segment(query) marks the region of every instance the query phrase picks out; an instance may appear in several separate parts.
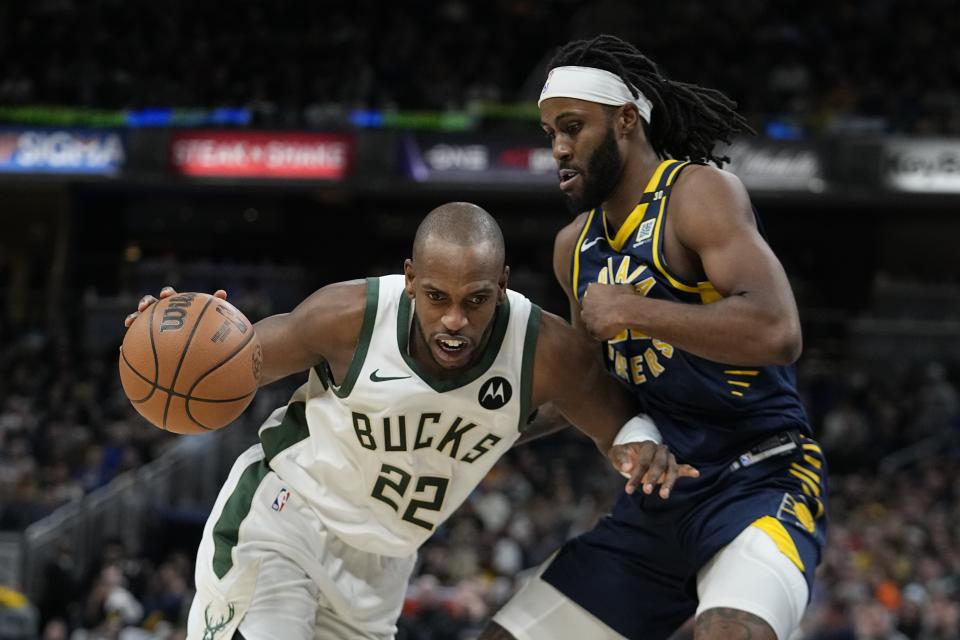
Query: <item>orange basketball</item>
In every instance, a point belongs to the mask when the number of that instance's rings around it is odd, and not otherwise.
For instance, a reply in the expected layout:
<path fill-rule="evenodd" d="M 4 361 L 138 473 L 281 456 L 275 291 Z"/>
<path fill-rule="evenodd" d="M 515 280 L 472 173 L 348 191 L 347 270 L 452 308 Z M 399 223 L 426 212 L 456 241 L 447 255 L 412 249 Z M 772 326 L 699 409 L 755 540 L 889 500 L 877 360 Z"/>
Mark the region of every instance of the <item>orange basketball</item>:
<path fill-rule="evenodd" d="M 251 402 L 258 388 L 262 356 L 260 343 L 249 320 L 228 302 L 205 293 L 180 293 L 154 303 L 139 316 L 127 330 L 120 352 L 119 365 L 122 386 L 135 409 L 155 426 L 180 434 L 194 434 L 222 428 L 237 418 Z"/>

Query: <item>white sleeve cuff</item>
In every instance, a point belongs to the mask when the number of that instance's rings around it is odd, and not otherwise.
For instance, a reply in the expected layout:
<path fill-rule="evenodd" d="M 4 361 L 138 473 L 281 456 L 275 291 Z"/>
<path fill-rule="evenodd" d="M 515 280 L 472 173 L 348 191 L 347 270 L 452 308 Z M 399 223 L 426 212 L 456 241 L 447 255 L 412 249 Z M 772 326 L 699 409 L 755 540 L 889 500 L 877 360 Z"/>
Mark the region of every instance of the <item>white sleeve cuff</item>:
<path fill-rule="evenodd" d="M 639 414 L 625 423 L 616 436 L 613 442 L 613 446 L 636 442 L 652 441 L 657 444 L 662 444 L 663 440 L 662 436 L 656 425 L 648 415 L 644 414 Z"/>

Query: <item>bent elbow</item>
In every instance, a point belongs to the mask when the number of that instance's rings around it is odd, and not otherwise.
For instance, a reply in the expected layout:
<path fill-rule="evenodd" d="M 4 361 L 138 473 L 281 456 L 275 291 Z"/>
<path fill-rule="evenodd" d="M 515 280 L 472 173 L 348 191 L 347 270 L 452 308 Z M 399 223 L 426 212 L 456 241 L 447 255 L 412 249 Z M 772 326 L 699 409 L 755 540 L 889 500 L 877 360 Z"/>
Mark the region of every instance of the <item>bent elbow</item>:
<path fill-rule="evenodd" d="M 802 352 L 802 332 L 798 321 L 794 320 L 783 323 L 771 335 L 769 347 L 769 353 L 773 365 L 791 365 L 798 360 Z"/>

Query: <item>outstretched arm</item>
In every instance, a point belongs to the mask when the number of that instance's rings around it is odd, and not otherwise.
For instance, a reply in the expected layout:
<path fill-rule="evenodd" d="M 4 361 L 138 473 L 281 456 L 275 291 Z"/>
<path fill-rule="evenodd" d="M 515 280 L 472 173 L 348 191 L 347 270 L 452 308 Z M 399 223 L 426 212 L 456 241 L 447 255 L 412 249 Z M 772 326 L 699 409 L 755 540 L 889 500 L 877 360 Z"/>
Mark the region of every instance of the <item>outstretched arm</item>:
<path fill-rule="evenodd" d="M 347 370 L 359 337 L 365 305 L 366 282 L 360 280 L 329 285 L 315 292 L 290 312 L 271 316 L 253 324 L 261 344 L 263 356 L 260 386 L 303 371 L 324 361 L 328 362 L 336 375 Z M 158 299 L 148 294 L 142 298 L 136 311 L 125 318 L 125 326 L 129 327 L 135 318 Z M 171 287 L 164 287 L 160 293 L 160 300 L 173 295 L 177 292 Z M 228 294 L 219 289 L 214 295 L 225 300 Z"/>
<path fill-rule="evenodd" d="M 667 498 L 677 476 L 697 476 L 697 471 L 687 465 L 678 465 L 666 446 L 650 440 L 615 446 L 614 441 L 623 426 L 631 421 L 637 423 L 635 402 L 623 386 L 605 370 L 600 357 L 600 346 L 582 332 L 575 329 L 557 316 L 544 312 L 542 316 L 536 351 L 533 376 L 533 404 L 539 406 L 548 402 L 567 420 L 591 438 L 602 453 L 608 457 L 617 470 L 628 476 L 627 491 L 631 493 L 641 483 L 646 494 L 652 492 L 654 484 L 662 484 L 661 496 Z"/>
<path fill-rule="evenodd" d="M 570 278 L 571 262 L 573 247 L 585 221 L 586 214 L 582 214 L 560 231 L 555 239 L 553 262 L 554 274 L 567 296 L 570 307 L 570 323 L 580 331 L 584 330 L 580 317 L 580 307 L 571 290 Z M 534 417 L 514 446 L 521 445 L 549 434 L 557 432 L 570 426 L 569 422 L 552 402 L 540 405 Z"/>
<path fill-rule="evenodd" d="M 636 329 L 703 358 L 723 363 L 752 366 L 791 363 L 799 357 L 802 342 L 798 312 L 788 280 L 782 266 L 759 232 L 746 190 L 734 175 L 709 167 L 695 166 L 686 170 L 670 197 L 669 219 L 673 235 L 683 250 L 702 266 L 702 271 L 723 298 L 711 304 L 693 305 L 643 297 L 626 286 L 591 284 L 584 298 L 582 316 L 588 331 L 599 339 L 609 338 L 628 328 Z"/>

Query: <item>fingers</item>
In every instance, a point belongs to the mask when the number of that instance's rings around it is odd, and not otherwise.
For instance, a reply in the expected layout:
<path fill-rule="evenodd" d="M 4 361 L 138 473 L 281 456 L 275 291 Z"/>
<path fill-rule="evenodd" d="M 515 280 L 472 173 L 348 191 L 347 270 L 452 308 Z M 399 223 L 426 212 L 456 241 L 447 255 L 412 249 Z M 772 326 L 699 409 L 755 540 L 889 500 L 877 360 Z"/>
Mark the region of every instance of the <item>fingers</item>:
<path fill-rule="evenodd" d="M 698 469 L 686 464 L 678 464 L 666 445 L 657 445 L 652 442 L 620 444 L 611 448 L 609 456 L 615 467 L 629 479 L 625 486 L 626 493 L 633 495 L 639 486 L 646 495 L 652 494 L 656 485 L 660 486 L 659 496 L 663 499 L 668 499 L 678 478 L 683 477 L 695 478 L 700 476 Z"/>
<path fill-rule="evenodd" d="M 654 491 L 654 484 L 661 481 L 668 469 L 672 457 L 669 453 L 669 449 L 664 445 L 655 446 L 655 452 L 648 468 L 642 477 L 643 485 L 643 492 L 648 495 Z"/>
<path fill-rule="evenodd" d="M 651 442 L 644 443 L 631 443 L 625 446 L 628 452 L 629 457 L 627 462 L 621 464 L 620 468 L 622 472 L 632 475 L 624 488 L 627 493 L 632 495 L 641 483 L 643 477 L 656 453 L 656 446 Z"/>
<path fill-rule="evenodd" d="M 676 461 L 673 455 L 669 455 L 668 465 L 663 475 L 659 478 L 661 486 L 659 494 L 662 499 L 668 499 L 673 486 L 678 476 L 678 471 Z"/>
<path fill-rule="evenodd" d="M 139 315 L 151 305 L 157 302 L 158 298 L 148 294 L 142 297 L 138 303 L 137 311 L 126 316 L 124 320 L 124 326 L 129 328 Z M 170 286 L 166 286 L 161 289 L 158 299 L 164 299 L 176 294 L 175 289 Z M 223 297 L 227 296 L 223 291 Z"/>
<path fill-rule="evenodd" d="M 700 476 L 699 471 L 695 468 L 686 464 L 678 465 L 678 477 L 689 477 L 696 478 Z"/>
<path fill-rule="evenodd" d="M 217 298 L 225 300 L 227 299 L 227 293 L 226 291 L 222 289 L 218 289 L 213 295 Z"/>
<path fill-rule="evenodd" d="M 674 455 L 669 454 L 669 465 L 667 469 L 658 481 L 661 486 L 659 494 L 662 499 L 668 499 L 676 480 L 680 477 L 699 477 L 699 471 L 690 465 L 677 465 Z"/>
<path fill-rule="evenodd" d="M 158 301 L 154 296 L 147 294 L 139 301 L 137 309 L 138 312 L 142 312 L 152 304 Z"/>

